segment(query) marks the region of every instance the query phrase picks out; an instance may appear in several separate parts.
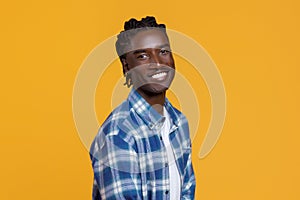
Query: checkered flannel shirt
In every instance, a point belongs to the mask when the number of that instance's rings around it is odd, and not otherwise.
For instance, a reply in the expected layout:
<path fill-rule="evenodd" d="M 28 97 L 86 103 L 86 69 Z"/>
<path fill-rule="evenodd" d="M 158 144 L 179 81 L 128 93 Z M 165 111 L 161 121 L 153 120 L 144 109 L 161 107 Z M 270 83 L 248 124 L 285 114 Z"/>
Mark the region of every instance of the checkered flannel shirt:
<path fill-rule="evenodd" d="M 132 89 L 127 99 L 110 114 L 101 127 L 91 146 L 90 153 L 94 175 L 94 181 L 92 199 L 95 200 L 135 199 L 154 200 L 166 200 L 170 199 L 169 189 L 170 185 L 169 180 L 169 165 L 173 164 L 177 164 L 181 180 L 181 199 L 194 199 L 195 185 L 195 180 L 194 173 L 191 161 L 191 144 L 187 119 L 183 114 L 171 105 L 167 98 L 164 105 L 172 120 L 169 136 L 175 159 L 175 163 L 168 163 L 167 154 L 161 135 L 160 128 L 166 118 L 157 112 L 140 96 L 138 92 Z"/>

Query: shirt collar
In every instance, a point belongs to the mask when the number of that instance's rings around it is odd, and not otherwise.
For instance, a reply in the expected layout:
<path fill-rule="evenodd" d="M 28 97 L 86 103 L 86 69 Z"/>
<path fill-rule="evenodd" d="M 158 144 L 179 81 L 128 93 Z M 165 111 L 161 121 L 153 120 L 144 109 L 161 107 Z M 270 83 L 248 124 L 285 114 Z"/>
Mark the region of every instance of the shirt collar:
<path fill-rule="evenodd" d="M 135 89 L 132 89 L 129 94 L 128 99 L 129 103 L 137 114 L 138 114 L 147 126 L 151 129 L 155 128 L 158 125 L 164 122 L 165 118 L 165 117 L 158 113 Z M 171 122 L 172 123 L 177 126 L 179 125 L 180 119 L 178 115 L 171 104 L 167 98 L 165 98 L 165 102 L 164 105 L 169 114 L 170 118 L 172 119 Z"/>

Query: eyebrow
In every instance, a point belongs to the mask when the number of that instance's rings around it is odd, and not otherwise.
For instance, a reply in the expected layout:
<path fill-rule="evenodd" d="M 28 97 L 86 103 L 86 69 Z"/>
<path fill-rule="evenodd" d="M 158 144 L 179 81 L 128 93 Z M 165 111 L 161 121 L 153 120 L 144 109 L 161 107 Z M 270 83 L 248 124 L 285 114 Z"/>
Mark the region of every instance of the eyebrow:
<path fill-rule="evenodd" d="M 166 47 L 170 47 L 170 45 L 171 44 L 168 43 L 158 46 L 160 48 Z"/>
<path fill-rule="evenodd" d="M 133 50 L 133 54 L 145 53 L 147 48 L 143 49 L 138 49 L 134 51 Z M 160 45 L 159 46 L 154 48 L 154 49 L 158 49 L 161 48 L 166 47 L 170 48 L 170 46 L 167 42 L 166 44 Z"/>
<path fill-rule="evenodd" d="M 137 49 L 139 50 L 135 50 L 133 53 L 133 54 L 137 54 L 146 52 L 146 50 L 144 49 Z"/>

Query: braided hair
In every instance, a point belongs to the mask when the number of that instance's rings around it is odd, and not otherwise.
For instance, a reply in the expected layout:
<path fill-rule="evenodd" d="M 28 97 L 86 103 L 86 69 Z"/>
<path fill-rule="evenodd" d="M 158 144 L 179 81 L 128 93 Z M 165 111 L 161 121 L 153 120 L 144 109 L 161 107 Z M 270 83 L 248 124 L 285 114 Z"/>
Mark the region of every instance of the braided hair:
<path fill-rule="evenodd" d="M 117 36 L 117 40 L 115 45 L 117 53 L 121 61 L 126 58 L 126 48 L 130 47 L 130 39 L 136 34 L 141 31 L 147 30 L 152 28 L 157 28 L 165 33 L 167 37 L 165 24 L 158 24 L 156 21 L 155 17 L 150 16 L 146 16 L 148 17 L 143 18 L 139 21 L 133 18 L 132 18 L 124 24 L 124 30 L 120 32 L 121 33 Z M 125 76 L 125 71 L 123 67 L 123 73 Z M 128 81 L 128 77 L 126 77 L 126 84 Z"/>

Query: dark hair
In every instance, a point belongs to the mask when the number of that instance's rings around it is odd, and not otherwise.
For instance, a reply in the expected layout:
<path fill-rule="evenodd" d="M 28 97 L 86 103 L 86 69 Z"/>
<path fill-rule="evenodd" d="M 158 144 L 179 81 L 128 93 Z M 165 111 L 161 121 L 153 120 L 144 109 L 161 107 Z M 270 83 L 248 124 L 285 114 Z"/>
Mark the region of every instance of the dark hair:
<path fill-rule="evenodd" d="M 146 30 L 153 28 L 159 28 L 159 30 L 163 31 L 166 35 L 167 36 L 165 27 L 166 28 L 165 24 L 157 24 L 155 17 L 150 16 L 146 16 L 148 17 L 143 18 L 139 21 L 133 18 L 132 18 L 128 21 L 125 22 L 124 26 L 124 30 L 120 32 L 118 36 L 117 35 L 117 40 L 115 45 L 117 53 L 120 59 L 121 60 L 126 57 L 126 49 L 130 44 L 130 38 L 136 34 L 141 31 Z M 124 72 L 124 67 L 123 69 L 123 74 Z"/>

